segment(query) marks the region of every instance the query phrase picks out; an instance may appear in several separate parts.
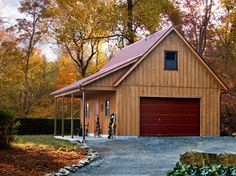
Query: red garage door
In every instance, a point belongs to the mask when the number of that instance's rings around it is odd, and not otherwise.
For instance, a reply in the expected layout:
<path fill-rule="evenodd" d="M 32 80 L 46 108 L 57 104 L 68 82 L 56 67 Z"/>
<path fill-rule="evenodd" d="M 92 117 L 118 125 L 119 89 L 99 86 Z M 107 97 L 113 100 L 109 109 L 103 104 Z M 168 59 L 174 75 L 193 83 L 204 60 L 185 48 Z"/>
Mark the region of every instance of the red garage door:
<path fill-rule="evenodd" d="M 200 136 L 200 99 L 175 98 L 140 98 L 140 136 Z"/>

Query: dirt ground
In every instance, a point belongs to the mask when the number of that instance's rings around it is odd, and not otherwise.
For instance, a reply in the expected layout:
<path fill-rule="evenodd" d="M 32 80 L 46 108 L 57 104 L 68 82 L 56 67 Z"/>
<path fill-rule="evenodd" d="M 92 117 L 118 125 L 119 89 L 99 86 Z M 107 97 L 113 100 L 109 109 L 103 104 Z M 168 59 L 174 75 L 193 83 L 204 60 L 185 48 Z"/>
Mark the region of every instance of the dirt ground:
<path fill-rule="evenodd" d="M 0 176 L 36 176 L 41 176 L 47 173 L 51 173 L 59 170 L 61 167 L 73 164 L 78 163 L 78 161 L 84 157 L 85 153 L 81 152 L 80 150 L 76 151 L 67 152 L 49 148 L 39 148 L 35 146 L 31 146 L 27 147 L 15 147 L 11 149 L 7 150 L 0 150 Z"/>

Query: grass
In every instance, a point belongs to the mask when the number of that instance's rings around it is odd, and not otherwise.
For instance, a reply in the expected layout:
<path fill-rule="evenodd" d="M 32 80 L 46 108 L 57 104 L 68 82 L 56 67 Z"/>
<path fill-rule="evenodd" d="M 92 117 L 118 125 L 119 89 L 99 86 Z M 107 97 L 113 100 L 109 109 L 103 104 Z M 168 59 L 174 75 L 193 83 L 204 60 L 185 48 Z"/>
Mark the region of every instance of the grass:
<path fill-rule="evenodd" d="M 14 141 L 13 146 L 27 147 L 31 147 L 48 148 L 52 148 L 56 150 L 65 151 L 74 151 L 78 149 L 79 148 L 75 145 L 77 144 L 72 144 L 71 142 L 62 140 L 55 139 L 52 135 L 18 135 L 14 138 L 17 139 Z"/>

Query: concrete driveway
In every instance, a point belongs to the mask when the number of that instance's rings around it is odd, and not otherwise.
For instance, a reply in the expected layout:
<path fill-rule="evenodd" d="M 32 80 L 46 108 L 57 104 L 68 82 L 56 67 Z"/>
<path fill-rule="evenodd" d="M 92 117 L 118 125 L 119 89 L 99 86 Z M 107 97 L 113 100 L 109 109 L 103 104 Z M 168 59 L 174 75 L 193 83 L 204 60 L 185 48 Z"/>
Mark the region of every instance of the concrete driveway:
<path fill-rule="evenodd" d="M 180 154 L 189 151 L 193 150 L 217 153 L 222 152 L 236 152 L 236 138 L 228 137 L 174 137 L 172 138 L 138 138 L 119 140 L 97 141 L 92 141 L 88 143 L 93 149 L 99 152 L 101 156 L 100 159 L 94 162 L 80 170 L 78 174 L 74 174 L 74 176 L 101 175 L 152 175 L 159 176 L 166 175 L 167 172 L 174 167 L 176 163 L 179 159 Z"/>

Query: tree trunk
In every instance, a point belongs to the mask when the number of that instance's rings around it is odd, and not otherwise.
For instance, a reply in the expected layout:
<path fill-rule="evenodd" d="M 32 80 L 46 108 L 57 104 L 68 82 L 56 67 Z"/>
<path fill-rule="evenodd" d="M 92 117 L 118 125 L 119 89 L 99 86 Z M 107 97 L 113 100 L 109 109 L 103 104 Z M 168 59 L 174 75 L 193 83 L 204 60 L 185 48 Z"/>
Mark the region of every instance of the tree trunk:
<path fill-rule="evenodd" d="M 128 16 L 127 28 L 127 32 L 126 37 L 130 45 L 131 44 L 135 42 L 134 36 L 135 37 L 134 31 L 133 28 L 133 5 L 132 0 L 127 0 L 127 4 Z"/>
<path fill-rule="evenodd" d="M 81 74 L 82 78 L 85 78 L 86 76 L 86 69 L 85 68 L 81 68 Z"/>
<path fill-rule="evenodd" d="M 30 55 L 29 53 L 26 60 L 26 64 L 24 70 L 24 84 L 23 97 L 23 101 L 22 112 L 21 114 L 25 117 L 27 114 L 28 116 L 29 110 L 28 106 L 29 102 L 28 100 L 29 96 L 28 98 L 29 90 L 29 78 L 28 80 L 29 76 L 28 78 L 29 69 L 29 65 Z"/>
<path fill-rule="evenodd" d="M 198 53 L 201 55 L 203 55 L 204 52 L 206 47 L 207 33 L 207 31 L 210 19 L 212 14 L 212 10 L 213 0 L 210 0 L 210 2 L 208 5 L 208 0 L 206 2 L 205 10 L 205 14 L 204 17 L 200 31 L 199 37 L 198 48 Z"/>

